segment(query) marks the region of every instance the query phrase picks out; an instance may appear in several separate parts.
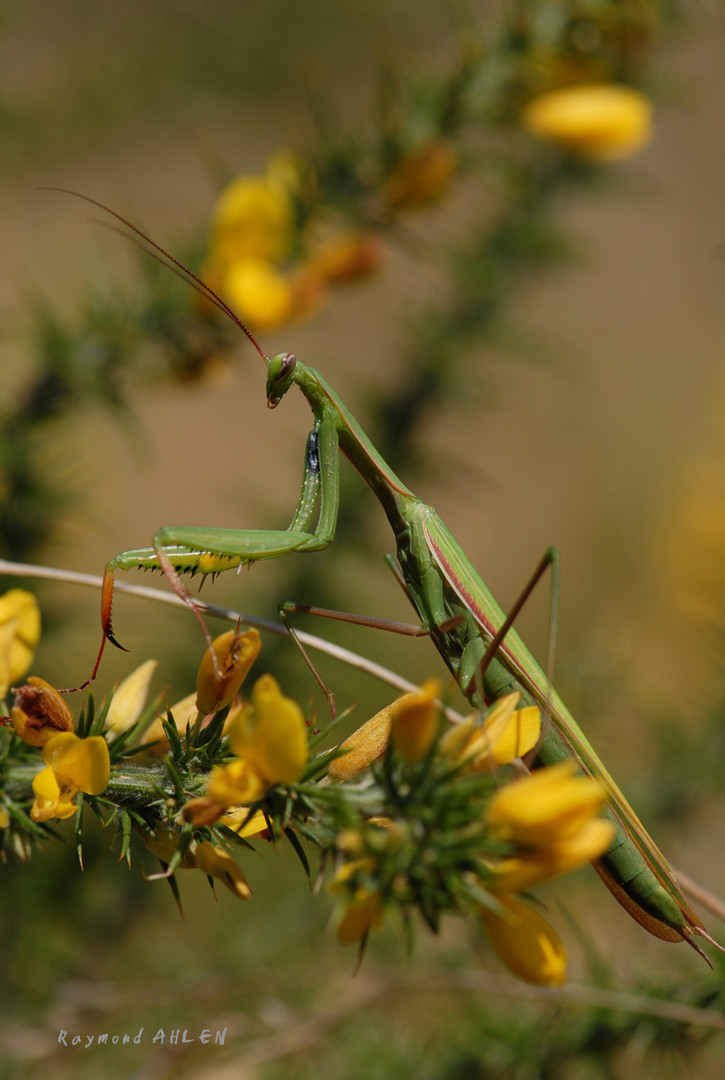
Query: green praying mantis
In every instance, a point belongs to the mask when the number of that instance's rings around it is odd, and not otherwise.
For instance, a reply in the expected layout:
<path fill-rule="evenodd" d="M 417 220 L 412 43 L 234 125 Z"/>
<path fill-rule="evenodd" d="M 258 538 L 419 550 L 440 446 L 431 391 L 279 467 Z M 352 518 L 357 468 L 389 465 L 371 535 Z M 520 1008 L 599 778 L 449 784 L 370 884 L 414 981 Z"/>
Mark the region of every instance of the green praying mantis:
<path fill-rule="evenodd" d="M 379 501 L 396 538 L 398 576 L 420 620 L 422 632 L 429 635 L 465 696 L 478 709 L 507 692 L 519 691 L 525 703 L 538 705 L 547 717 L 545 732 L 529 763 L 534 768 L 574 757 L 583 772 L 601 780 L 608 790 L 607 815 L 617 830 L 611 847 L 594 866 L 616 899 L 646 930 L 664 941 L 685 941 L 707 959 L 695 938 L 702 937 L 717 946 L 686 899 L 669 865 L 511 623 L 518 607 L 507 618 L 435 509 L 416 496 L 385 462 L 354 417 L 320 374 L 286 352 L 269 359 L 256 339 L 230 307 L 187 268 L 123 217 L 92 199 L 78 196 L 108 212 L 203 294 L 239 327 L 255 348 L 267 367 L 266 400 L 271 410 L 296 386 L 310 405 L 314 423 L 307 440 L 303 479 L 298 504 L 288 527 L 283 530 L 246 530 L 167 526 L 158 530 L 151 546 L 119 553 L 105 567 L 101 599 L 102 641 L 90 681 L 95 678 L 107 640 L 118 646 L 111 621 L 115 571 L 141 568 L 162 570 L 180 597 L 193 609 L 210 641 L 199 606 L 182 583 L 180 574 L 215 574 L 255 561 L 326 548 L 334 538 L 339 502 L 340 450 L 345 455 Z"/>

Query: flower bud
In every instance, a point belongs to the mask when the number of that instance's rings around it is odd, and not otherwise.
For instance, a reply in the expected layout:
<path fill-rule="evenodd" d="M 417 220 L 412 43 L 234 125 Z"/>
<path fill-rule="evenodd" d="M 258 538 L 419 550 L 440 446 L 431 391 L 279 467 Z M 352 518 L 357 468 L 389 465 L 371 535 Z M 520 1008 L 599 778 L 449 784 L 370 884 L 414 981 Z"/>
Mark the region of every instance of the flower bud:
<path fill-rule="evenodd" d="M 219 711 L 233 700 L 261 648 L 260 634 L 254 629 L 250 629 L 242 633 L 231 630 L 217 637 L 213 643 L 216 665 L 209 649 L 205 653 L 199 668 L 197 679 L 197 695 L 196 704 L 200 713 L 206 715 Z"/>
<path fill-rule="evenodd" d="M 74 728 L 73 716 L 65 701 L 55 688 L 45 681 L 37 677 L 31 676 L 26 684 L 15 691 L 15 703 L 11 715 L 12 724 L 19 737 L 29 744 L 41 748 L 54 736 L 61 732 L 72 732 Z"/>
<path fill-rule="evenodd" d="M 233 858 L 226 852 L 210 842 L 201 842 L 196 848 L 196 866 L 205 873 L 218 879 L 240 899 L 247 899 L 251 894 L 251 890 L 241 870 Z"/>
<path fill-rule="evenodd" d="M 498 902 L 503 910 L 499 912 L 485 906 L 480 909 L 481 919 L 496 952 L 512 973 L 522 980 L 536 985 L 552 987 L 562 985 L 566 978 L 567 956 L 565 946 L 553 929 L 539 913 L 526 903 L 511 896 L 499 896 Z"/>
<path fill-rule="evenodd" d="M 401 159 L 396 166 L 389 178 L 386 192 L 388 205 L 394 209 L 422 205 L 436 201 L 447 191 L 452 177 L 457 167 L 457 157 L 451 144 L 442 138 L 430 140 Z"/>
<path fill-rule="evenodd" d="M 572 153 L 598 160 L 609 160 L 626 157 L 636 152 L 649 140 L 651 132 L 651 106 L 648 99 L 632 88 L 609 83 L 572 86 L 544 93 L 530 101 L 522 113 L 522 125 L 532 134 L 541 139 L 555 144 Z"/>
<path fill-rule="evenodd" d="M 310 257 L 310 266 L 326 281 L 332 283 L 348 282 L 370 274 L 379 269 L 383 261 L 383 250 L 379 241 L 371 235 L 360 232 L 349 231 L 332 235 L 320 241 Z"/>
<path fill-rule="evenodd" d="M 113 695 L 106 715 L 105 728 L 119 735 L 132 727 L 142 714 L 153 675 L 158 661 L 151 659 L 144 662 L 122 681 L 118 685 Z"/>

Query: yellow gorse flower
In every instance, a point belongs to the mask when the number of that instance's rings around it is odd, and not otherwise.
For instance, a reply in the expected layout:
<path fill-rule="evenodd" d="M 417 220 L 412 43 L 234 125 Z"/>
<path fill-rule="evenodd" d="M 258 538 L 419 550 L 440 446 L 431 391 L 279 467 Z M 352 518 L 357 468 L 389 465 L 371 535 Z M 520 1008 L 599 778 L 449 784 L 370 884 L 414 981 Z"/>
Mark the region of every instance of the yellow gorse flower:
<path fill-rule="evenodd" d="M 598 817 L 606 802 L 606 789 L 599 781 L 579 775 L 575 763 L 569 761 L 541 769 L 524 779 L 507 784 L 494 795 L 487 809 L 486 820 L 494 835 L 509 842 L 518 849 L 491 866 L 495 879 L 488 885 L 497 893 L 522 891 L 594 860 L 608 850 L 614 835 L 614 824 Z"/>
<path fill-rule="evenodd" d="M 517 709 L 521 694 L 514 692 L 497 700 L 481 724 L 476 715 L 471 715 L 461 724 L 452 726 L 442 737 L 439 748 L 442 755 L 453 759 L 469 770 L 482 771 L 491 771 L 524 755 L 534 748 L 539 740 L 541 726 L 539 709 L 533 706 Z"/>
<path fill-rule="evenodd" d="M 538 138 L 555 144 L 572 153 L 600 160 L 608 160 L 625 157 L 635 153 L 650 140 L 652 123 L 650 102 L 644 95 L 629 87 L 611 83 L 574 85 L 547 92 L 531 100 L 523 110 L 521 120 L 523 127 Z"/>
<path fill-rule="evenodd" d="M 36 646 L 40 638 L 41 626 L 40 611 L 35 597 L 30 593 L 21 589 L 11 589 L 0 597 L 0 701 L 4 698 L 9 688 L 26 674 L 32 663 Z"/>
<path fill-rule="evenodd" d="M 204 280 L 230 304 L 252 328 L 267 329 L 310 315 L 318 309 L 325 297 L 327 283 L 353 280 L 375 270 L 382 260 L 382 249 L 374 238 L 345 222 L 335 223 L 332 229 L 318 218 L 306 224 L 303 232 L 298 227 L 295 200 L 304 200 L 314 187 L 314 175 L 296 155 L 283 151 L 271 157 L 264 174 L 238 177 L 223 190 L 215 207 L 208 255 L 203 274 Z"/>
<path fill-rule="evenodd" d="M 348 780 L 366 768 L 381 756 L 387 748 L 390 738 L 393 711 L 401 698 L 382 709 L 362 725 L 347 739 L 340 746 L 342 754 L 331 762 L 328 773 L 331 779 L 338 781 Z"/>
<path fill-rule="evenodd" d="M 278 783 L 289 784 L 296 782 L 301 776 L 307 763 L 308 755 L 307 729 L 301 709 L 296 702 L 284 696 L 276 680 L 270 675 L 263 675 L 253 686 L 250 705 L 243 708 L 232 724 L 229 735 L 232 748 L 237 756 L 254 769 L 267 787 Z"/>
<path fill-rule="evenodd" d="M 262 798 L 269 786 L 254 766 L 241 757 L 225 766 L 216 767 L 212 772 L 207 783 L 207 796 L 216 807 L 217 815 L 227 808 L 240 805 L 246 806 Z"/>
<path fill-rule="evenodd" d="M 372 929 L 378 929 L 383 925 L 384 913 L 382 894 L 379 890 L 355 882 L 358 875 L 364 875 L 376 868 L 373 859 L 364 857 L 343 864 L 327 887 L 328 891 L 345 899 L 337 929 L 338 940 L 343 944 L 350 944 L 364 940 Z"/>
<path fill-rule="evenodd" d="M 260 810 L 249 816 L 249 807 L 242 805 L 230 810 L 219 819 L 221 824 L 226 826 L 243 838 L 253 837 L 268 832 L 269 826 L 264 813 Z"/>
<path fill-rule="evenodd" d="M 46 767 L 37 774 L 32 783 L 35 799 L 31 812 L 32 820 L 40 822 L 53 818 L 64 819 L 76 812 L 75 799 L 80 791 L 93 795 L 101 794 L 107 786 L 110 776 L 110 760 L 108 747 L 103 736 L 93 736 L 83 739 L 69 731 L 54 735 L 45 745 L 41 754 Z"/>
<path fill-rule="evenodd" d="M 563 984 L 566 978 L 567 956 L 565 947 L 557 934 L 541 915 L 527 903 L 511 896 L 498 896 L 499 910 L 486 907 L 480 909 L 481 920 L 498 955 L 511 972 L 524 981 L 537 985 L 553 987 Z"/>
<path fill-rule="evenodd" d="M 294 300 L 292 285 L 288 277 L 268 261 L 256 257 L 244 256 L 236 259 L 228 265 L 223 280 L 223 292 L 230 305 L 257 329 L 265 330 L 283 324 L 293 316 Z"/>
<path fill-rule="evenodd" d="M 615 831 L 612 823 L 599 817 L 587 822 L 573 835 L 502 859 L 492 867 L 495 877 L 493 882 L 489 882 L 489 887 L 498 894 L 502 892 L 523 892 L 537 885 L 571 871 L 594 860 L 606 852 L 611 845 Z"/>
<path fill-rule="evenodd" d="M 276 177 L 245 175 L 234 180 L 223 190 L 216 203 L 212 225 L 212 252 L 221 262 L 229 264 L 241 258 L 253 258 L 272 261 L 285 257 L 290 250 L 294 221 L 294 208 L 287 186 Z"/>
<path fill-rule="evenodd" d="M 342 754 L 331 762 L 328 772 L 331 779 L 338 781 L 348 780 L 369 766 L 385 752 L 393 734 L 397 751 L 410 761 L 419 760 L 425 755 L 435 735 L 437 728 L 438 711 L 436 699 L 440 693 L 440 680 L 430 679 L 420 689 L 408 692 L 386 706 L 358 728 L 340 747 Z"/>
<path fill-rule="evenodd" d="M 205 795 L 190 801 L 183 810 L 186 819 L 198 825 L 209 824 L 219 819 L 230 808 L 242 808 L 246 817 L 247 806 L 262 799 L 269 788 L 277 784 L 293 784 L 302 776 L 308 760 L 307 730 L 303 714 L 297 703 L 283 695 L 273 676 L 264 675 L 252 687 L 251 703 L 236 710 L 229 726 L 229 737 L 236 759 L 227 765 L 215 767 L 209 776 Z M 243 835 L 253 835 L 244 828 Z"/>
<path fill-rule="evenodd" d="M 270 163 L 265 175 L 243 175 L 230 183 L 219 196 L 214 211 L 209 252 L 203 275 L 213 289 L 219 292 L 243 318 L 255 328 L 266 329 L 282 324 L 297 314 L 299 297 L 284 265 L 292 253 L 295 226 L 294 187 L 294 169 L 278 155 Z"/>
<path fill-rule="evenodd" d="M 193 841 L 184 852 L 178 865 L 179 869 L 199 869 L 208 876 L 219 880 L 240 899 L 246 899 L 251 895 L 251 891 L 241 870 L 230 854 L 221 848 L 207 841 L 198 842 Z M 178 842 L 178 835 L 162 827 L 152 836 L 145 836 L 146 847 L 164 863 L 169 864 L 177 850 Z"/>
<path fill-rule="evenodd" d="M 523 846 L 532 846 L 572 836 L 589 820 L 601 811 L 606 801 L 606 789 L 600 781 L 579 775 L 575 761 L 567 761 L 540 769 L 525 778 L 505 785 L 494 796 L 488 806 L 487 822 L 501 838 Z"/>

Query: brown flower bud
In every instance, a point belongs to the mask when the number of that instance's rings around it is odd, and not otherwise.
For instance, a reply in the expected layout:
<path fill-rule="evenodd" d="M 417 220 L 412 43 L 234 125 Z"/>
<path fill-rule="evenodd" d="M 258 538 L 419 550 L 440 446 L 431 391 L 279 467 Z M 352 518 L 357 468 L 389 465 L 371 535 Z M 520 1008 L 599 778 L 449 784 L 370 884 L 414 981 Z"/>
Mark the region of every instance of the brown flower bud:
<path fill-rule="evenodd" d="M 31 676 L 26 684 L 18 688 L 15 693 L 15 703 L 11 715 L 12 724 L 19 737 L 29 744 L 41 748 L 54 736 L 62 732 L 72 732 L 74 728 L 73 716 L 65 701 L 55 688 L 45 681 L 37 677 Z"/>
<path fill-rule="evenodd" d="M 213 646 L 216 657 L 216 664 L 209 648 L 205 653 L 200 665 L 197 678 L 197 709 L 204 715 L 219 711 L 232 701 L 260 650 L 262 644 L 258 633 L 254 628 L 241 633 L 233 630 L 228 631 L 215 639 Z"/>

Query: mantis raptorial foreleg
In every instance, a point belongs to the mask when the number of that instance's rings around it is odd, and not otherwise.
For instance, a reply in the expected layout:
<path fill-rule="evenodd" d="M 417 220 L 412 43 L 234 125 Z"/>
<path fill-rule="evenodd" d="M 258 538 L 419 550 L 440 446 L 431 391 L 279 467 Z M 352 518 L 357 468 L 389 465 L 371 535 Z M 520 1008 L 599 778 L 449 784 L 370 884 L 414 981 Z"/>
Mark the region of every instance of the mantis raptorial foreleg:
<path fill-rule="evenodd" d="M 286 530 L 255 530 L 213 529 L 201 527 L 163 527 L 156 532 L 152 546 L 120 553 L 106 565 L 102 591 L 102 619 L 103 637 L 90 678 L 79 690 L 95 679 L 107 640 L 123 649 L 114 634 L 112 618 L 115 573 L 119 570 L 140 569 L 160 570 L 167 578 L 177 594 L 192 611 L 199 622 L 210 647 L 212 641 L 200 607 L 181 579 L 182 574 L 214 575 L 259 560 L 280 557 L 294 552 L 320 550 L 333 540 L 339 504 L 339 449 L 336 429 L 328 418 L 314 424 L 307 441 L 300 497 L 290 524 Z M 312 525 L 317 514 L 316 526 Z"/>

